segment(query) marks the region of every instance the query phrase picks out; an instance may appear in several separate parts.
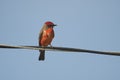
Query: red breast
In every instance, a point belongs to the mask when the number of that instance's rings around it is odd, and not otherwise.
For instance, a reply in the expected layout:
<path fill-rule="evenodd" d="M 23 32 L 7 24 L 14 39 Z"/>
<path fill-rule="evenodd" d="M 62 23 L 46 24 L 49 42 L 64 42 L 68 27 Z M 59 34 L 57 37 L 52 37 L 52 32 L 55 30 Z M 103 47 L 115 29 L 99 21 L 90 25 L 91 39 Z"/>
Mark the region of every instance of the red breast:
<path fill-rule="evenodd" d="M 41 46 L 48 46 L 51 42 L 54 37 L 54 32 L 53 28 L 48 28 L 48 29 L 43 31 L 43 34 L 40 42 L 41 44 Z"/>

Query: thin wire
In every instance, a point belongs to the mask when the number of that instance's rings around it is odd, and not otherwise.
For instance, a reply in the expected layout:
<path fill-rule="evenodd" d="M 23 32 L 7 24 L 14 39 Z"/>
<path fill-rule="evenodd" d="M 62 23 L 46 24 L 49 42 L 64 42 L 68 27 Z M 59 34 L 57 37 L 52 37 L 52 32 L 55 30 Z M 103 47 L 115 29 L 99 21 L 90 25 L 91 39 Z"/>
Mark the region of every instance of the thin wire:
<path fill-rule="evenodd" d="M 98 54 L 109 55 L 120 56 L 120 52 L 113 52 L 109 51 L 111 52 L 103 51 L 90 50 L 84 49 L 71 48 L 65 47 L 45 47 L 45 48 L 38 46 L 17 46 L 2 44 L 0 44 L 0 48 L 4 48 L 15 49 L 25 49 L 36 50 L 40 50 L 53 51 L 58 51 L 71 52 L 80 52 L 91 53 Z"/>

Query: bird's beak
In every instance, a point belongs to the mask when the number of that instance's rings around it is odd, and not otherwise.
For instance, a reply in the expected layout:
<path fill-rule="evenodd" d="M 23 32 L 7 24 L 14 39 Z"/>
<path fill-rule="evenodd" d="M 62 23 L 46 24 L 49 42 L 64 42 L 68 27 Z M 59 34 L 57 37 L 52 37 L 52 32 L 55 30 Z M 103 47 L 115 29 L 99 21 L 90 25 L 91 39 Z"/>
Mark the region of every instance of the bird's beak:
<path fill-rule="evenodd" d="M 52 25 L 55 26 L 57 26 L 57 24 Z"/>

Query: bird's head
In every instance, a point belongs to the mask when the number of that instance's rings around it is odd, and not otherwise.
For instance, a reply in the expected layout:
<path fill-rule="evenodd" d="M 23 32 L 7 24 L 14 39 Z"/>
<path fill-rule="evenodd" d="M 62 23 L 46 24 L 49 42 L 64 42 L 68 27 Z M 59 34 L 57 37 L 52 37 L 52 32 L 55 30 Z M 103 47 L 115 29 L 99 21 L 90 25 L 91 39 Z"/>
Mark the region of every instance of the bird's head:
<path fill-rule="evenodd" d="M 52 27 L 57 26 L 57 25 L 50 21 L 48 21 L 44 23 L 49 27 Z"/>

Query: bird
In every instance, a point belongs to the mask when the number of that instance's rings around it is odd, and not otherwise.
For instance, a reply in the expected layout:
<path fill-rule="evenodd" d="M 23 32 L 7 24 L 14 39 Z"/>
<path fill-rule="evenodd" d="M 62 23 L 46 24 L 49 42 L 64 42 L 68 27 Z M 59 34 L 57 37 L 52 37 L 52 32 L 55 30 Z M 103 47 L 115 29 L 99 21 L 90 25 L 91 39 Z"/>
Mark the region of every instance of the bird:
<path fill-rule="evenodd" d="M 40 47 L 44 47 L 43 48 L 48 46 L 49 44 L 51 48 L 52 47 L 51 43 L 55 35 L 54 32 L 54 28 L 53 30 L 54 26 L 58 26 L 57 25 L 50 21 L 46 21 L 40 31 L 39 36 L 39 40 L 38 38 L 39 43 L 38 41 Z M 44 61 L 45 59 L 45 50 L 39 50 L 40 54 L 39 57 L 39 61 Z"/>

